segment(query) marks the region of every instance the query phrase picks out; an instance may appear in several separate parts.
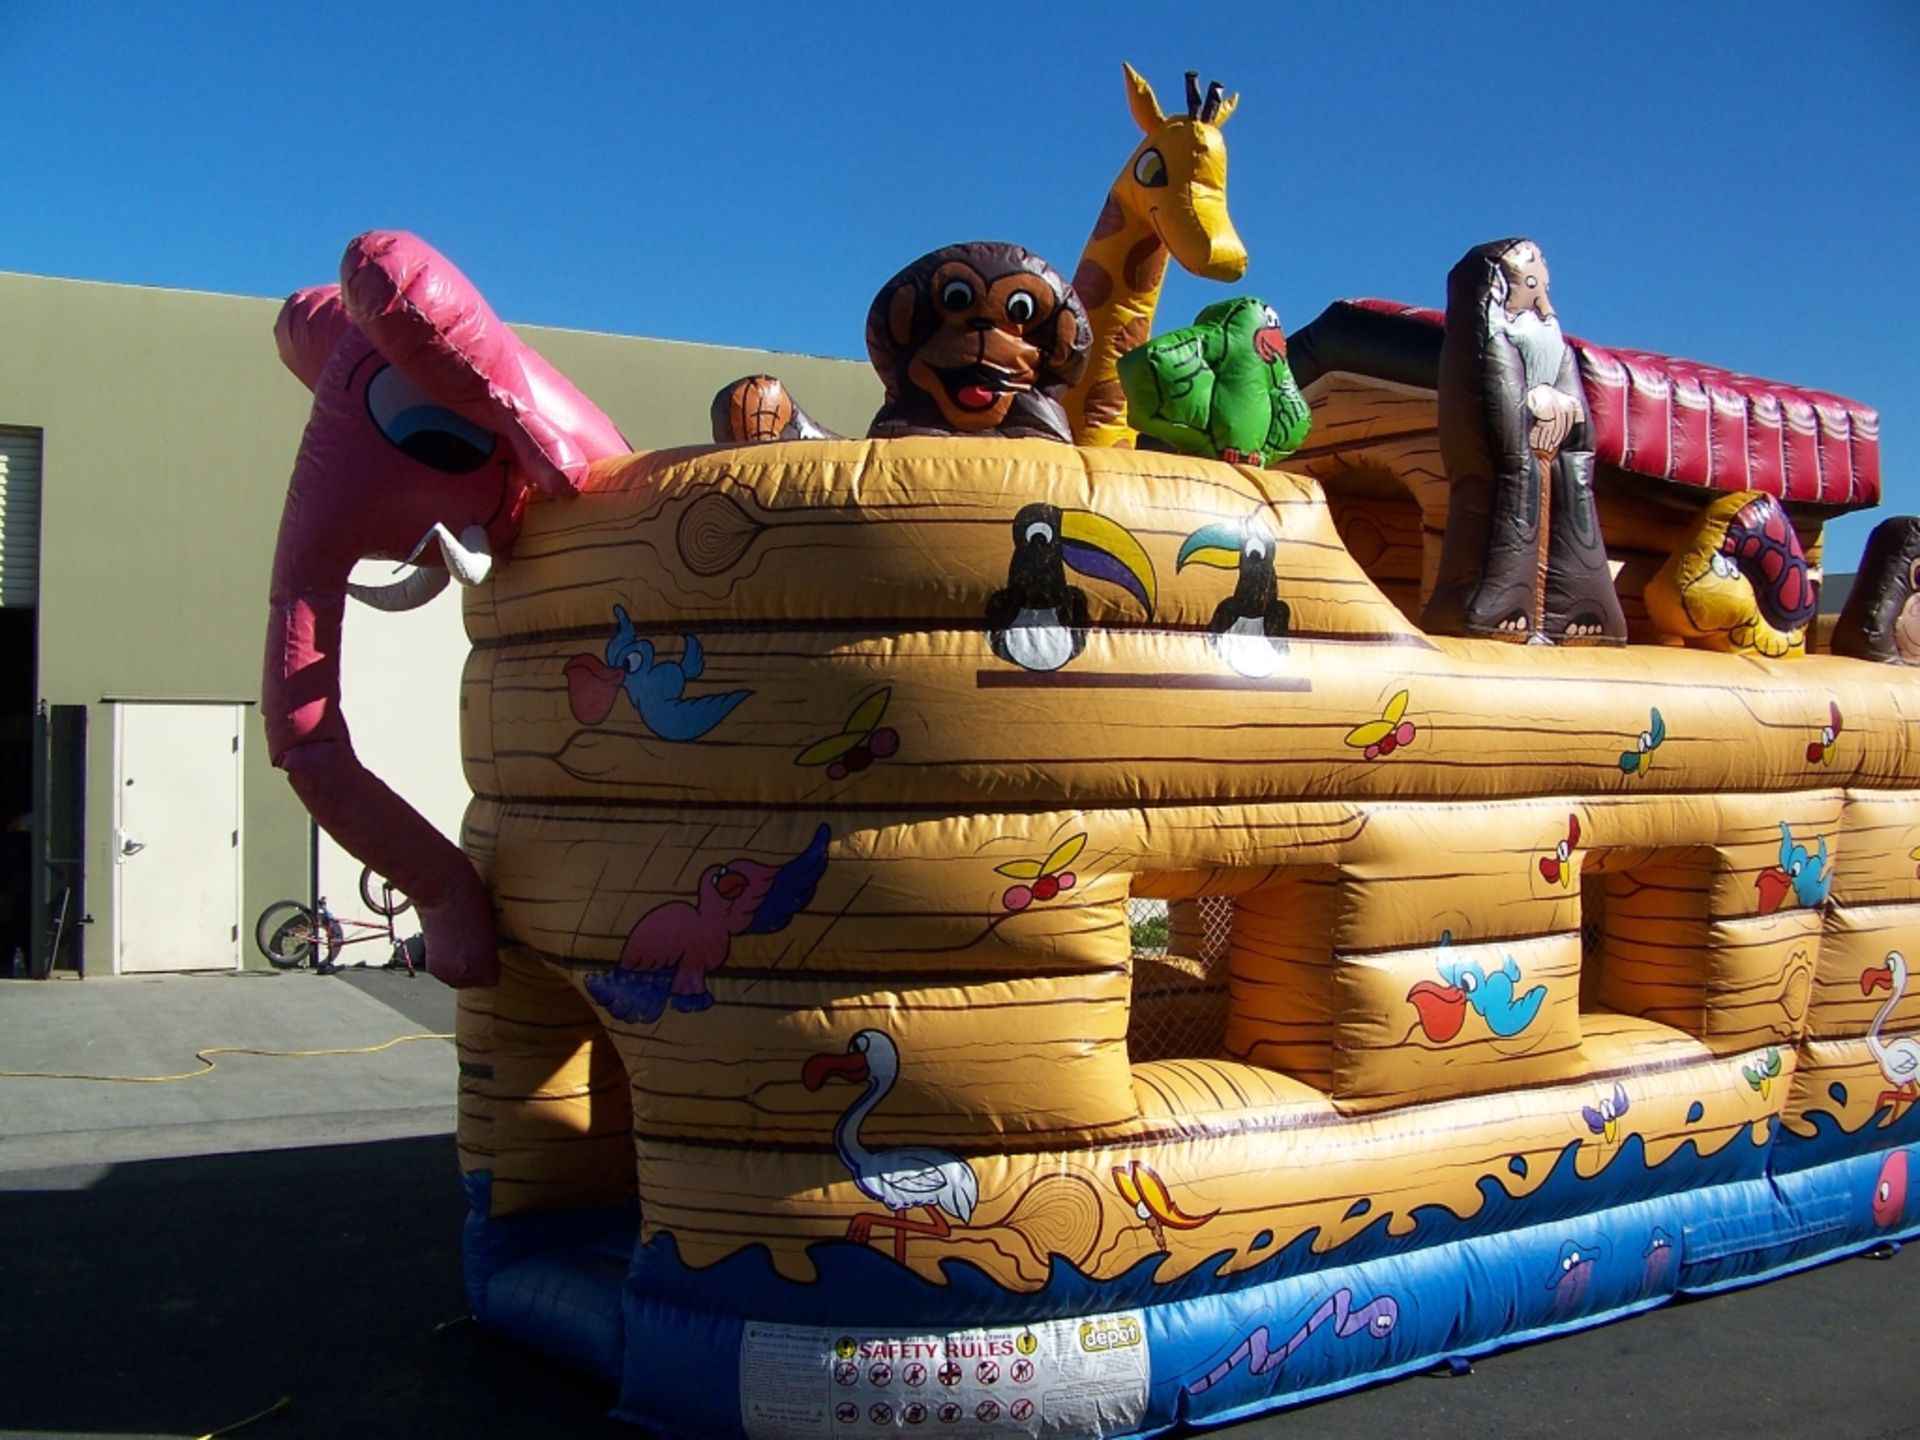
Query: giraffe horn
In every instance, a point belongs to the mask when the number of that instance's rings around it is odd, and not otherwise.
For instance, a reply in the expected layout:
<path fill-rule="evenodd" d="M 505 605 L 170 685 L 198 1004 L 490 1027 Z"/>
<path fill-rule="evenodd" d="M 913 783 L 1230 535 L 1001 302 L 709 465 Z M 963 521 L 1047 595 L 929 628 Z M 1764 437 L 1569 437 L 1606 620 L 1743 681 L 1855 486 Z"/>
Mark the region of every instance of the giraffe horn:
<path fill-rule="evenodd" d="M 1202 102 L 1198 82 L 1198 71 L 1188 71 L 1185 75 L 1189 118 L 1198 118 Z"/>
<path fill-rule="evenodd" d="M 1210 84 L 1198 117 L 1203 123 L 1212 123 L 1224 100 L 1224 89 L 1222 83 L 1216 80 Z"/>

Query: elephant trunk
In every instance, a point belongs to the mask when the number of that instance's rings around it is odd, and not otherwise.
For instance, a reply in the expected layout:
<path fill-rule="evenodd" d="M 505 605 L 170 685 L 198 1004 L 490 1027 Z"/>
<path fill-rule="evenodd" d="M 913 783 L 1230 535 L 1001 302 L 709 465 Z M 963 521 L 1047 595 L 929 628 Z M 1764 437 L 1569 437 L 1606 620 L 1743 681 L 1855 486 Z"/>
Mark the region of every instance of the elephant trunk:
<path fill-rule="evenodd" d="M 308 812 L 346 850 L 414 899 L 422 919 L 429 973 L 455 987 L 493 984 L 499 975 L 496 929 L 488 894 L 466 856 L 357 759 L 340 705 L 341 631 L 347 592 L 344 572 L 335 587 L 303 589 L 282 586 L 286 573 L 277 562 L 263 685 L 263 709 L 272 763 L 283 769 Z"/>
<path fill-rule="evenodd" d="M 311 814 L 345 850 L 389 879 L 416 902 L 422 924 L 429 974 L 456 988 L 496 983 L 499 967 L 493 911 L 485 889 L 468 858 L 359 761 L 349 742 L 325 740 L 296 747 L 280 761 L 294 790 Z"/>

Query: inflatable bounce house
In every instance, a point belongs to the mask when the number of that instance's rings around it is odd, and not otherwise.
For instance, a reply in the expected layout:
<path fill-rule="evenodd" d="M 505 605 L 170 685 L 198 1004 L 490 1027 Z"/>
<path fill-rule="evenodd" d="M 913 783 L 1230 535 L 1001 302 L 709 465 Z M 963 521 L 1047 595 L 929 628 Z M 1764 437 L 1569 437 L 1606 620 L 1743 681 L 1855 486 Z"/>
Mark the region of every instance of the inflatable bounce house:
<path fill-rule="evenodd" d="M 774 377 L 748 377 L 715 400 L 716 444 L 639 455 L 424 242 L 391 232 L 354 241 L 339 285 L 294 296 L 280 319 L 282 356 L 316 391 L 276 560 L 265 704 L 275 755 L 321 824 L 422 902 L 432 972 L 461 988 L 459 1141 L 467 1194 L 466 1283 L 482 1324 L 616 1382 L 622 1418 L 683 1436 L 1138 1435 L 1249 1414 L 1798 1268 L 1915 1232 L 1908 1188 L 1920 1098 L 1920 732 L 1920 525 L 1883 526 L 1838 631 L 1812 639 L 1822 520 L 1877 498 L 1877 418 L 1849 401 L 1564 336 L 1539 246 L 1518 238 L 1471 249 L 1449 275 L 1445 311 L 1341 302 L 1289 341 L 1269 306 L 1235 297 L 1156 337 L 1150 322 L 1166 260 L 1230 281 L 1246 262 L 1226 209 L 1220 86 L 1167 115 L 1129 69 L 1138 141 L 1071 280 L 1018 245 L 949 245 L 887 280 L 866 320 L 886 398 L 865 439 L 829 436 Z M 338 701 L 339 622 L 354 558 L 415 555 L 421 568 L 375 603 L 410 604 L 459 579 L 472 646 L 461 702 L 471 805 L 460 848 L 435 835 L 355 759 Z"/>

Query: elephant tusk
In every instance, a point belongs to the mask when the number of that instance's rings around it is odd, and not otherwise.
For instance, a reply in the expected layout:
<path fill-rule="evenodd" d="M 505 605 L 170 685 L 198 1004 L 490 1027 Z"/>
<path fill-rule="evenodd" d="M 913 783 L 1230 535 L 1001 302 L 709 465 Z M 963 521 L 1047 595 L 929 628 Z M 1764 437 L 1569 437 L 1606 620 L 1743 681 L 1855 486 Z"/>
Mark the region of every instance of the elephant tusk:
<path fill-rule="evenodd" d="M 475 586 L 487 579 L 493 564 L 489 540 L 484 528 L 471 524 L 463 530 L 459 540 L 455 541 L 443 529 L 439 537 L 449 572 L 464 586 Z"/>
<path fill-rule="evenodd" d="M 477 525 L 467 526 L 457 540 L 443 523 L 435 522 L 404 559 L 403 563 L 414 563 L 431 542 L 437 541 L 443 555 L 447 572 L 463 586 L 476 586 L 488 577 L 493 563 L 489 540 L 484 529 Z"/>
<path fill-rule="evenodd" d="M 388 612 L 400 612 L 415 609 L 426 604 L 441 592 L 449 582 L 448 573 L 431 568 L 416 569 L 402 579 L 386 585 L 372 586 L 349 583 L 346 590 L 351 597 L 375 609 Z"/>

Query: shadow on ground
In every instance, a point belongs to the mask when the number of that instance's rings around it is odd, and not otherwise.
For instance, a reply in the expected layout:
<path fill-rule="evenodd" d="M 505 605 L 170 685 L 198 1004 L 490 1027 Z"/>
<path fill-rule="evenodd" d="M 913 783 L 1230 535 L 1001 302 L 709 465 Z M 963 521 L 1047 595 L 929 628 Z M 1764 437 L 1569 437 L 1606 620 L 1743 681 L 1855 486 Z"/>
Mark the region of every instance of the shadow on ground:
<path fill-rule="evenodd" d="M 200 1437 L 291 1395 L 292 1409 L 244 1428 L 237 1440 L 295 1437 L 635 1437 L 603 1418 L 613 1396 L 595 1381 L 492 1339 L 468 1322 L 437 1329 L 465 1312 L 457 1255 L 462 1215 L 450 1136 L 0 1175 L 0 1374 L 0 1434 Z M 1431 1437 L 1772 1436 L 1859 1440 L 1920 1436 L 1920 1377 L 1899 1321 L 1912 1302 L 1912 1253 L 1881 1263 L 1856 1260 L 1480 1361 L 1476 1375 L 1454 1381 L 1419 1377 L 1233 1427 L 1233 1435 L 1343 1440 Z"/>
<path fill-rule="evenodd" d="M 220 1155 L 0 1176 L 0 1374 L 0 1433 L 199 1436 L 252 1414 L 287 1394 L 293 1409 L 242 1430 L 245 1440 L 300 1436 L 635 1436 L 602 1418 L 613 1396 L 594 1381 L 494 1340 L 467 1322 L 434 1332 L 466 1311 L 457 1258 L 462 1215 L 451 1136 L 358 1145 Z"/>
<path fill-rule="evenodd" d="M 234 1440 L 408 1436 L 492 1440 L 640 1435 L 603 1418 L 614 1396 L 599 1382 L 495 1340 L 466 1322 L 458 1253 L 463 1212 L 451 1135 L 0 1173 L 0 1436 L 205 1436 L 290 1395 L 293 1408 L 243 1428 Z M 1444 1440 L 1687 1436 L 1702 1440 L 1920 1440 L 1920 1365 L 1910 1351 L 1917 1249 L 1883 1262 L 1853 1260 L 1486 1359 L 1465 1379 L 1416 1377 L 1217 1431 L 1245 1440 Z M 353 984 L 429 1032 L 450 1028 L 453 996 L 443 986 L 389 974 L 349 972 Z M 700 1383 L 675 1374 L 660 1383 Z"/>

